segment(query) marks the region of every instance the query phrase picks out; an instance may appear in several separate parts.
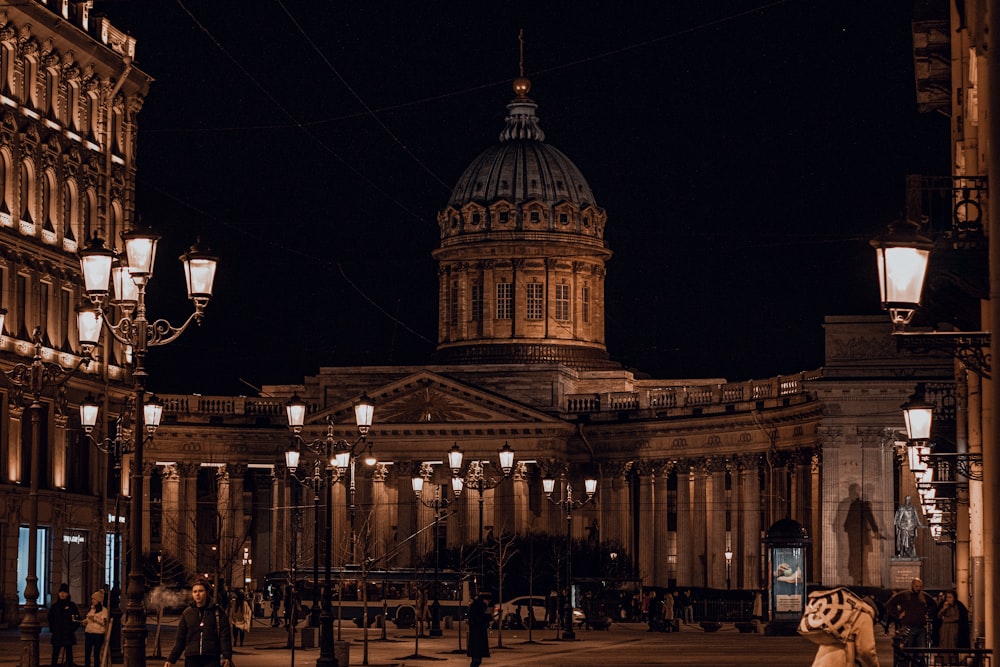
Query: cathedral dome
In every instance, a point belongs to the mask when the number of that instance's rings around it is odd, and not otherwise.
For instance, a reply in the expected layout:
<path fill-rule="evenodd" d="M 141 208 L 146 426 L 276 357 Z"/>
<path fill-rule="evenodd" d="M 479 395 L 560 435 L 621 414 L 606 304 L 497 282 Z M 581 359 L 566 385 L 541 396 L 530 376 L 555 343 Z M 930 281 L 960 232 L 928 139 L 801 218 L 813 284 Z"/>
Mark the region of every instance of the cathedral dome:
<path fill-rule="evenodd" d="M 603 236 L 607 213 L 596 205 L 590 186 L 576 165 L 559 150 L 546 144 L 535 113 L 537 106 L 527 95 L 531 84 L 522 76 L 514 81 L 515 98 L 507 105 L 508 113 L 498 144 L 487 148 L 463 171 L 446 206 L 438 214 L 441 242 L 433 254 L 439 265 L 439 331 L 437 357 L 442 362 L 460 364 L 506 363 L 567 365 L 582 369 L 619 368 L 607 358 L 604 330 L 604 298 L 605 262 L 612 256 Z"/>
<path fill-rule="evenodd" d="M 472 162 L 459 179 L 449 201 L 449 205 L 459 208 L 470 202 L 490 203 L 505 199 L 515 204 L 532 200 L 551 205 L 565 201 L 580 207 L 595 203 L 593 193 L 584 176 L 572 161 L 558 149 L 544 142 L 544 134 L 534 113 L 537 105 L 527 98 L 517 98 L 508 105 L 507 126 L 500 136 L 500 143 L 486 149 Z"/>
<path fill-rule="evenodd" d="M 508 235 L 512 232 L 543 233 L 578 236 L 585 244 L 603 246 L 605 214 L 596 204 L 590 185 L 575 164 L 560 150 L 544 142 L 545 137 L 535 112 L 538 105 L 526 96 L 530 86 L 526 78 L 517 78 L 514 83 L 515 97 L 507 106 L 506 125 L 499 137 L 499 143 L 486 149 L 468 166 L 455 185 L 447 206 L 437 214 L 443 245 L 479 240 L 494 231 Z"/>

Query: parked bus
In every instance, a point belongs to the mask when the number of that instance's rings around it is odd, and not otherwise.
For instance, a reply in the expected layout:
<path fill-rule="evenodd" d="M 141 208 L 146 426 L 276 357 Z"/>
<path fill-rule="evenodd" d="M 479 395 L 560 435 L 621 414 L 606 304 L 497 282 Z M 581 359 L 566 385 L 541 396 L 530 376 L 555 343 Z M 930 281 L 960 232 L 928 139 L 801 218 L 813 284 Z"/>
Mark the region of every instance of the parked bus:
<path fill-rule="evenodd" d="M 463 618 L 470 600 L 469 574 L 452 570 L 442 570 L 436 573 L 432 570 L 408 568 L 369 570 L 364 574 L 359 567 L 334 567 L 331 573 L 333 609 L 334 617 L 361 625 L 364 614 L 365 600 L 364 593 L 367 589 L 367 619 L 370 626 L 379 614 L 403 627 L 411 627 L 418 612 L 417 605 L 418 591 L 424 590 L 429 606 L 434 602 L 434 586 L 436 580 L 441 617 Z M 314 585 L 310 574 L 296 577 L 300 608 L 309 609 L 313 604 Z M 265 581 L 265 596 L 270 597 L 276 585 L 284 592 L 292 579 L 288 571 L 269 572 Z M 323 582 L 321 578 L 316 594 L 321 604 Z M 428 608 L 428 623 L 431 616 Z M 296 616 L 303 617 L 300 611 Z"/>

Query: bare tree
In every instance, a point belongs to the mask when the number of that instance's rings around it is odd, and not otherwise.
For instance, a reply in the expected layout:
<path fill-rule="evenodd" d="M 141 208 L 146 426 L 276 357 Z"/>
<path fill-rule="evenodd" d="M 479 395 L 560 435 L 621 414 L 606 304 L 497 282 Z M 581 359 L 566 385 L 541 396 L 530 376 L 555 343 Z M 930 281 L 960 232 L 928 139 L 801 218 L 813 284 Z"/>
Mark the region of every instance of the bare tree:
<path fill-rule="evenodd" d="M 518 552 L 515 546 L 515 536 L 509 533 L 502 533 L 490 542 L 486 548 L 487 553 L 492 561 L 496 564 L 498 580 L 497 604 L 502 604 L 505 573 L 507 567 Z M 503 618 L 499 618 L 498 623 L 498 641 L 497 648 L 503 648 L 502 638 Z"/>

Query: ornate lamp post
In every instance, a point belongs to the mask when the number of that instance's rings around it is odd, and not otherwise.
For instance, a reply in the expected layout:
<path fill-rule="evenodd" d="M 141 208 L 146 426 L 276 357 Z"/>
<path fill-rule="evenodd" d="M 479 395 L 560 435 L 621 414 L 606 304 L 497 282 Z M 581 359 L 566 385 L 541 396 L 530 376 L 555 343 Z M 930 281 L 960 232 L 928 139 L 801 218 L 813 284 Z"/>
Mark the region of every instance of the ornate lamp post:
<path fill-rule="evenodd" d="M 319 641 L 320 654 L 316 662 L 317 667 L 337 667 L 338 663 L 334 651 L 332 601 L 332 534 L 331 521 L 333 471 L 336 467 L 340 476 L 351 467 L 350 494 L 350 504 L 353 514 L 354 494 L 353 465 L 356 451 L 364 444 L 372 423 L 374 405 L 368 397 L 363 395 L 354 406 L 359 438 L 352 443 L 345 440 L 336 440 L 333 434 L 333 423 L 328 421 L 326 437 L 309 442 L 303 439 L 301 435 L 305 419 L 307 405 L 295 394 L 286 405 L 286 411 L 289 427 L 292 431 L 294 440 L 292 448 L 286 454 L 286 465 L 293 474 L 298 465 L 300 453 L 299 446 L 303 445 L 319 457 L 313 474 L 318 476 L 321 469 L 324 475 L 321 481 L 317 476 L 317 484 L 325 485 L 325 502 L 326 510 L 325 527 L 324 586 L 322 610 L 319 617 L 320 634 Z"/>
<path fill-rule="evenodd" d="M 146 288 L 152 277 L 159 235 L 148 229 L 136 227 L 122 235 L 125 248 L 124 255 L 108 249 L 96 234 L 79 253 L 86 291 L 94 307 L 86 311 L 131 353 L 132 376 L 136 417 L 135 433 L 140 434 L 146 430 L 146 389 L 148 380 L 145 359 L 149 348 L 168 344 L 178 338 L 192 322 L 201 322 L 205 308 L 211 299 L 218 259 L 196 245 L 181 256 L 187 285 L 187 294 L 194 306 L 193 312 L 179 328 L 162 319 L 151 321 L 147 319 Z M 122 630 L 124 664 L 128 667 L 144 667 L 147 630 L 144 602 L 145 580 L 141 562 L 142 547 L 143 445 L 142 438 L 137 436 L 131 471 L 129 545 L 132 555 L 128 577 L 127 602 Z M 121 318 L 112 325 L 107 316 L 112 307 L 118 307 Z M 91 341 L 85 341 L 96 346 L 100 330 L 99 325 Z M 114 284 L 113 295 L 108 303 L 112 280 Z"/>
<path fill-rule="evenodd" d="M 80 417 L 81 425 L 88 439 L 102 452 L 112 457 L 115 469 L 121 474 L 122 463 L 124 456 L 135 451 L 134 442 L 124 437 L 124 416 L 117 417 L 114 437 L 107 437 L 99 441 L 93 436 L 99 414 L 99 405 L 93 395 L 88 395 L 80 405 Z M 112 582 L 110 594 L 109 609 L 112 625 L 111 646 L 112 662 L 121 662 L 121 621 L 122 611 L 120 605 L 121 584 L 119 568 L 120 560 L 120 547 L 118 513 L 118 503 L 116 499 L 115 533 Z M 162 414 L 162 406 L 157 398 L 151 395 L 144 405 L 144 422 L 147 435 L 143 443 L 149 442 L 159 425 Z M 119 493 L 121 494 L 121 483 L 119 479 Z"/>
<path fill-rule="evenodd" d="M 491 465 L 491 461 L 485 460 L 470 461 L 464 483 L 465 487 L 474 489 L 478 492 L 479 546 L 479 578 L 477 582 L 477 594 L 485 576 L 483 523 L 484 501 L 483 495 L 485 490 L 493 489 L 510 476 L 515 464 L 515 452 L 506 441 L 498 453 L 501 476 L 491 476 L 486 473 L 486 466 Z M 448 463 L 454 477 L 460 477 L 464 455 L 460 447 L 455 443 L 448 453 Z"/>
<path fill-rule="evenodd" d="M 572 579 L 572 512 L 584 506 L 592 501 L 596 492 L 597 482 L 595 478 L 585 478 L 585 485 L 586 499 L 574 499 L 571 482 L 565 472 L 562 476 L 562 494 L 560 498 L 556 499 L 552 497 L 555 487 L 555 479 L 548 476 L 542 479 L 544 492 L 549 501 L 565 509 L 567 531 L 566 536 L 566 590 L 562 637 L 565 641 L 575 639 L 575 632 L 573 628 Z"/>
<path fill-rule="evenodd" d="M 22 642 L 21 667 L 37 667 L 39 663 L 39 638 L 41 627 L 37 615 L 39 591 L 37 583 L 38 537 L 38 480 L 40 473 L 39 455 L 41 430 L 42 395 L 50 386 L 62 390 L 63 386 L 81 366 L 89 363 L 92 346 L 81 339 L 82 355 L 74 368 L 66 370 L 58 364 L 42 361 L 43 339 L 41 329 L 36 327 L 32 334 L 34 353 L 31 364 L 18 363 L 9 371 L 3 373 L 6 382 L 12 389 L 12 402 L 31 409 L 31 442 L 28 512 L 28 550 L 27 573 L 25 579 L 23 617 L 19 626 L 20 638 Z M 0 308 L 0 334 L 2 334 L 6 310 Z M 83 317 L 83 326 L 88 327 L 90 323 L 88 318 Z"/>
<path fill-rule="evenodd" d="M 435 564 L 434 569 L 433 594 L 434 598 L 430 607 L 431 613 L 431 621 L 429 635 L 433 637 L 439 637 L 443 635 L 440 625 L 439 575 L 440 566 L 439 561 L 439 522 L 445 510 L 450 504 L 445 495 L 445 489 L 444 485 L 438 485 L 435 495 L 432 499 L 423 498 L 422 491 L 426 480 L 433 472 L 433 467 L 426 463 L 419 475 L 412 477 L 411 483 L 416 499 L 425 506 L 434 510 L 433 538 Z M 465 481 L 460 477 L 452 476 L 452 487 L 455 501 L 460 497 Z"/>
<path fill-rule="evenodd" d="M 726 565 L 726 576 L 727 590 L 731 590 L 731 575 L 732 561 L 734 554 L 731 548 L 727 548 L 724 554 Z"/>

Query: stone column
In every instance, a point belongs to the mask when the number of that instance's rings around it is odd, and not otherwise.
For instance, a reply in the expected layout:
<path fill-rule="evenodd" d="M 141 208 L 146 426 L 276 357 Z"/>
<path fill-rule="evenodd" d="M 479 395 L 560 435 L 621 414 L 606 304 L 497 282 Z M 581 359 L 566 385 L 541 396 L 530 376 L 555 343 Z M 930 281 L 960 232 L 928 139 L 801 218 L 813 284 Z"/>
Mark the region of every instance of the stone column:
<path fill-rule="evenodd" d="M 288 502 L 286 490 L 283 480 L 287 474 L 284 465 L 280 464 L 275 466 L 274 473 L 270 479 L 271 497 L 270 513 L 273 539 L 267 544 L 268 558 L 274 570 L 279 571 L 287 569 L 289 564 L 287 550 L 283 547 L 290 542 L 290 532 L 288 520 Z"/>
<path fill-rule="evenodd" d="M 692 511 L 691 530 L 692 539 L 691 550 L 692 559 L 691 564 L 691 585 L 698 586 L 710 586 L 708 579 L 710 550 L 707 542 L 709 533 L 707 512 L 708 500 L 708 473 L 703 462 L 693 472 L 693 478 L 691 502 Z"/>
<path fill-rule="evenodd" d="M 392 547 L 391 525 L 394 525 L 395 507 L 388 502 L 388 491 L 386 481 L 389 475 L 389 467 L 379 463 L 372 471 L 370 512 L 372 517 L 371 534 L 372 542 L 369 556 L 377 559 L 380 567 L 384 567 L 383 557 Z"/>
<path fill-rule="evenodd" d="M 758 589 L 763 586 L 760 580 L 761 562 L 761 541 L 762 533 L 760 518 L 760 478 L 759 459 L 755 456 L 746 456 L 740 460 L 738 470 L 739 507 L 737 511 L 737 524 L 740 529 L 733 575 L 741 588 Z"/>
<path fill-rule="evenodd" d="M 505 484 L 510 484 L 510 496 L 509 500 L 511 507 L 510 518 L 510 525 L 504 528 L 514 535 L 524 535 L 528 530 L 531 524 L 531 517 L 529 501 L 530 495 L 530 474 L 525 463 L 517 462 L 513 471 L 511 480 Z"/>
<path fill-rule="evenodd" d="M 684 587 L 693 585 L 693 576 L 694 570 L 692 560 L 693 547 L 692 532 L 692 509 L 691 493 L 692 483 L 690 467 L 686 462 L 678 466 L 677 473 L 677 571 L 676 575 L 678 586 Z"/>
<path fill-rule="evenodd" d="M 222 532 L 220 542 L 222 565 L 221 575 L 225 577 L 230 587 L 241 587 L 244 582 L 237 580 L 243 577 L 241 566 L 242 554 L 245 538 L 245 525 L 243 505 L 244 477 L 246 470 L 246 464 L 227 463 L 224 469 L 220 469 L 220 476 L 225 478 L 225 494 L 223 498 L 223 485 L 220 480 L 219 493 L 219 508 Z"/>
<path fill-rule="evenodd" d="M 417 511 L 413 502 L 408 500 L 413 496 L 411 481 L 412 475 L 419 471 L 420 462 L 397 462 L 392 473 L 395 492 L 395 504 L 397 508 L 396 530 L 395 542 L 405 540 L 404 545 L 397 558 L 399 567 L 414 567 L 418 550 L 416 540 L 410 538 L 418 529 Z M 469 501 L 472 496 L 466 496 L 465 502 Z M 465 493 L 471 493 L 467 489 Z"/>
<path fill-rule="evenodd" d="M 179 484 L 180 478 L 177 464 L 171 464 L 163 467 L 162 474 L 162 494 L 161 505 L 162 509 L 161 528 L 161 541 L 166 553 L 180 561 L 179 546 L 181 542 L 181 527 L 178 522 L 180 510 Z"/>
<path fill-rule="evenodd" d="M 598 504 L 601 528 L 604 539 L 619 542 L 627 547 L 628 543 L 629 506 L 623 466 L 611 464 L 604 466 L 604 473 L 600 480 L 598 492 Z"/>
<path fill-rule="evenodd" d="M 725 551 L 726 547 L 726 514 L 727 510 L 725 477 L 727 473 L 721 464 L 712 465 L 712 463 L 706 465 L 705 475 L 706 481 L 706 565 L 709 586 L 720 589 L 725 589 L 727 584 Z"/>
<path fill-rule="evenodd" d="M 200 468 L 199 463 L 180 463 L 176 467 L 180 477 L 178 499 L 179 510 L 176 517 L 178 541 L 176 557 L 188 571 L 197 572 L 198 565 L 196 521 L 197 513 L 197 478 Z"/>
<path fill-rule="evenodd" d="M 656 581 L 657 571 L 655 547 L 655 543 L 653 535 L 655 523 L 655 474 L 649 462 L 640 462 L 637 467 L 639 486 L 638 502 L 639 524 L 639 573 L 643 581 L 652 583 Z"/>
<path fill-rule="evenodd" d="M 274 555 L 272 545 L 279 538 L 273 522 L 274 516 L 274 499 L 272 491 L 273 485 L 272 476 L 263 474 L 263 470 L 255 470 L 253 477 L 254 499 L 252 505 L 254 529 L 250 536 L 253 541 L 251 545 L 251 552 L 253 563 L 251 575 L 257 585 L 262 586 L 265 574 L 278 568 L 273 559 Z"/>
<path fill-rule="evenodd" d="M 654 555 L 656 570 L 654 582 L 659 586 L 667 586 L 670 575 L 670 560 L 668 526 L 668 517 L 671 509 L 669 505 L 668 479 L 672 471 L 672 464 L 660 464 L 655 472 L 655 479 L 653 513 L 653 522 L 651 526 L 654 542 Z"/>
<path fill-rule="evenodd" d="M 331 489 L 332 494 L 331 521 L 331 541 L 333 546 L 332 559 L 333 565 L 338 567 L 348 564 L 353 564 L 353 547 L 354 535 L 352 528 L 349 487 L 349 471 L 338 479 L 336 473 L 333 479 L 337 479 Z M 358 520 L 358 513 L 355 509 L 354 517 L 355 525 Z"/>

